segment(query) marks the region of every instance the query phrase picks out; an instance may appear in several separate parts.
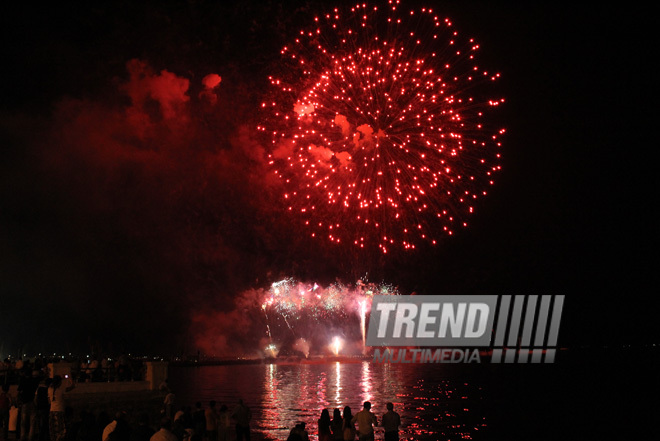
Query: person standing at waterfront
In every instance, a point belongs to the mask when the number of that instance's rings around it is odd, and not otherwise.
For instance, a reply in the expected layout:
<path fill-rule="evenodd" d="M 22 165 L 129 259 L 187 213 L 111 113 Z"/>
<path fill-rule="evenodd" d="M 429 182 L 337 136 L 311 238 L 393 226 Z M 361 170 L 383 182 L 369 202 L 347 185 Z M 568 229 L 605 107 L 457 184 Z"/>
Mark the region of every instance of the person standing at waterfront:
<path fill-rule="evenodd" d="M 102 432 L 101 441 L 107 441 L 109 436 L 115 429 L 117 427 L 118 421 L 122 416 L 120 412 L 117 412 L 114 419 L 108 424 L 105 426 Z"/>
<path fill-rule="evenodd" d="M 171 432 L 177 437 L 178 441 L 183 441 L 188 439 L 189 435 L 185 428 L 184 421 L 182 416 L 178 418 L 175 416 L 174 420 L 171 427 Z M 183 415 L 183 412 L 180 413 Z"/>
<path fill-rule="evenodd" d="M 231 418 L 229 414 L 229 411 L 227 406 L 223 404 L 220 409 L 218 421 L 218 441 L 228 441 L 230 436 L 231 422 Z"/>
<path fill-rule="evenodd" d="M 393 410 L 393 403 L 389 402 L 386 404 L 387 412 L 383 416 L 381 421 L 383 428 L 385 432 L 384 441 L 399 441 L 398 429 L 401 424 L 401 420 L 399 414 Z"/>
<path fill-rule="evenodd" d="M 183 418 L 185 414 L 185 406 L 183 406 L 180 408 L 174 413 L 174 417 L 172 418 L 173 422 L 177 422 L 178 420 Z"/>
<path fill-rule="evenodd" d="M 216 408 L 216 401 L 212 399 L 209 403 L 209 407 L 205 411 L 206 432 L 206 437 L 207 441 L 217 441 L 218 435 L 218 414 Z"/>
<path fill-rule="evenodd" d="M 20 409 L 20 437 L 21 441 L 34 441 L 36 425 L 36 417 L 34 399 L 39 382 L 39 372 L 35 371 L 30 374 L 24 371 L 21 375 L 18 386 L 18 398 Z"/>
<path fill-rule="evenodd" d="M 162 392 L 166 394 L 170 392 L 170 390 L 167 377 L 160 383 L 158 388 L 160 392 Z"/>
<path fill-rule="evenodd" d="M 201 441 L 205 433 L 206 427 L 205 412 L 200 401 L 195 402 L 195 409 L 192 414 L 193 426 L 193 432 L 192 441 Z"/>
<path fill-rule="evenodd" d="M 288 437 L 286 441 L 309 441 L 309 437 L 308 433 L 306 429 L 306 422 L 299 422 L 292 428 Z"/>
<path fill-rule="evenodd" d="M 343 415 L 342 432 L 344 441 L 354 441 L 356 436 L 356 432 L 355 427 L 353 422 L 353 418 L 351 408 L 346 405 L 343 411 Z"/>
<path fill-rule="evenodd" d="M 150 441 L 178 441 L 177 437 L 171 432 L 171 423 L 169 419 L 163 418 L 161 422 L 159 431 L 158 431 L 151 436 Z"/>
<path fill-rule="evenodd" d="M 115 418 L 104 430 L 102 436 L 102 441 L 129 441 L 130 438 L 131 428 L 127 420 L 127 415 L 125 411 L 121 411 L 116 413 Z"/>
<path fill-rule="evenodd" d="M 164 404 L 165 416 L 171 421 L 173 420 L 174 414 L 175 398 L 175 394 L 169 390 L 164 399 Z"/>
<path fill-rule="evenodd" d="M 10 410 L 12 402 L 11 398 L 8 392 L 9 390 L 9 384 L 3 384 L 0 390 L 0 425 L 2 428 L 3 439 L 8 440 L 9 416 Z"/>
<path fill-rule="evenodd" d="M 330 428 L 331 422 L 328 409 L 323 409 L 321 413 L 320 417 L 318 421 L 318 441 L 331 441 L 332 437 L 332 433 Z"/>
<path fill-rule="evenodd" d="M 374 441 L 374 428 L 377 424 L 377 418 L 371 411 L 371 404 L 369 401 L 365 401 L 363 405 L 363 409 L 354 416 L 351 421 L 353 424 L 357 422 L 358 426 L 359 441 Z"/>
<path fill-rule="evenodd" d="M 244 403 L 242 399 L 239 399 L 237 407 L 233 410 L 232 416 L 236 422 L 236 429 L 237 441 L 241 441 L 243 440 L 250 441 L 250 428 L 249 426 L 251 418 L 251 410 Z"/>
<path fill-rule="evenodd" d="M 62 376 L 56 375 L 48 389 L 48 397 L 50 405 L 49 420 L 50 441 L 63 441 L 65 437 L 66 431 L 65 413 L 66 407 L 64 397 L 64 393 L 70 391 L 75 387 L 75 383 L 68 378 L 68 374 L 66 377 L 68 385 L 63 385 Z"/>
<path fill-rule="evenodd" d="M 50 384 L 50 379 L 41 378 L 41 379 L 35 393 L 34 399 L 35 407 L 34 409 L 35 413 L 35 424 L 39 441 L 48 441 L 48 420 L 50 405 L 48 397 L 48 388 Z"/>
<path fill-rule="evenodd" d="M 342 418 L 340 409 L 335 408 L 333 412 L 333 418 L 331 423 L 332 441 L 343 441 Z"/>

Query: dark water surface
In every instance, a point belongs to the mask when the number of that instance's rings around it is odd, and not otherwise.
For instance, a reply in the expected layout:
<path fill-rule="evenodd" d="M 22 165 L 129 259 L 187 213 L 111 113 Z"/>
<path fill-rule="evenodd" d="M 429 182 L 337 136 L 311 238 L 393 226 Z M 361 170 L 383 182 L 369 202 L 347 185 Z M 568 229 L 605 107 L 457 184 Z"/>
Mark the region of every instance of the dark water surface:
<path fill-rule="evenodd" d="M 206 406 L 210 399 L 232 407 L 241 397 L 253 410 L 252 431 L 255 439 L 285 440 L 291 427 L 298 421 L 305 421 L 312 439 L 316 439 L 317 421 L 322 408 L 342 408 L 348 404 L 355 414 L 367 400 L 372 402 L 372 410 L 380 418 L 385 411 L 385 402 L 392 401 L 402 418 L 401 439 L 415 440 L 596 439 L 639 439 L 658 417 L 658 358 L 656 351 L 637 353 L 591 353 L 561 354 L 556 363 L 547 365 L 377 364 L 371 362 L 302 364 L 261 364 L 171 368 L 170 381 L 180 405 L 190 405 L 199 400 Z M 378 430 L 375 439 L 382 439 L 382 429 Z"/>

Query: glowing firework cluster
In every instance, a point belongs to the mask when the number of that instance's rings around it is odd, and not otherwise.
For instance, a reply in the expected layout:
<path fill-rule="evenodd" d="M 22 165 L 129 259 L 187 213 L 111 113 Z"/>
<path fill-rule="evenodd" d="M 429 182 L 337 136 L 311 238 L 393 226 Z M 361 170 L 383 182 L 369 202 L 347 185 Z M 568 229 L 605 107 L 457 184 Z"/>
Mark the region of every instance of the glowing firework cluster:
<path fill-rule="evenodd" d="M 268 342 L 265 352 L 270 356 L 276 355 L 280 347 L 287 344 L 292 348 L 307 355 L 312 350 L 323 352 L 324 348 L 336 356 L 346 344 L 351 342 L 362 350 L 364 346 L 366 316 L 371 308 L 371 302 L 374 295 L 399 295 L 397 289 L 389 285 L 368 283 L 361 280 L 353 286 L 336 283 L 326 287 L 298 282 L 291 277 L 272 284 L 269 290 L 265 292 L 261 307 L 265 317 Z"/>
<path fill-rule="evenodd" d="M 435 245 L 440 236 L 452 234 L 457 226 L 466 226 L 465 217 L 472 212 L 476 200 L 485 195 L 499 166 L 500 137 L 504 131 L 487 125 L 487 112 L 505 100 L 490 96 L 489 87 L 500 75 L 480 68 L 475 58 L 480 46 L 471 39 L 462 40 L 450 21 L 431 8 L 404 10 L 398 1 L 390 0 L 389 4 L 378 6 L 360 4 L 348 10 L 335 9 L 330 13 L 315 18 L 313 26 L 300 32 L 294 41 L 282 49 L 281 71 L 270 78 L 273 89 L 272 98 L 262 103 L 266 115 L 260 129 L 271 140 L 270 159 L 274 172 L 285 183 L 284 198 L 290 211 L 301 217 L 313 236 L 368 249 L 377 247 L 384 253 L 393 248 L 414 249 L 421 240 Z"/>

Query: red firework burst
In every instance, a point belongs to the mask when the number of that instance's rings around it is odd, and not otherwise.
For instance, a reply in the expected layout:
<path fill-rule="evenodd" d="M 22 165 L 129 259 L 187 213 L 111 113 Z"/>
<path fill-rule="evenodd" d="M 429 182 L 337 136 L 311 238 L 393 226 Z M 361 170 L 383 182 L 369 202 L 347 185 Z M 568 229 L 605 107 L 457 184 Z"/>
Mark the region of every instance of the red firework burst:
<path fill-rule="evenodd" d="M 450 20 L 440 18 L 432 8 L 402 11 L 397 0 L 384 7 L 357 5 L 346 12 L 338 9 L 314 20 L 314 26 L 301 31 L 293 43 L 281 49 L 282 61 L 278 75 L 270 78 L 274 90 L 272 98 L 262 104 L 267 116 L 259 129 L 271 138 L 270 159 L 274 172 L 284 183 L 284 199 L 289 210 L 302 218 L 311 235 L 368 249 L 376 246 L 384 253 L 393 248 L 414 249 L 419 240 L 436 244 L 441 235 L 452 235 L 456 226 L 463 226 L 475 203 L 493 183 L 493 174 L 500 169 L 498 148 L 504 129 L 494 129 L 486 123 L 488 111 L 502 103 L 503 99 L 489 97 L 490 86 L 500 75 L 478 68 L 475 57 L 480 45 L 470 39 L 462 43 Z"/>

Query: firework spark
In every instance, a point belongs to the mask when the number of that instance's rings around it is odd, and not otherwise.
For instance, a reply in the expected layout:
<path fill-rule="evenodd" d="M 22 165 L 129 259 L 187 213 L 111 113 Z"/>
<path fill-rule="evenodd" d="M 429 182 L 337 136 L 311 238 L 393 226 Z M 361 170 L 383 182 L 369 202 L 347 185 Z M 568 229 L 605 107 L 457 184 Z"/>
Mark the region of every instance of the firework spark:
<path fill-rule="evenodd" d="M 339 353 L 342 347 L 343 343 L 341 338 L 337 336 L 334 336 L 332 340 L 331 344 L 330 344 L 332 351 L 335 356 L 339 355 Z"/>
<path fill-rule="evenodd" d="M 505 101 L 490 95 L 489 87 L 500 75 L 478 67 L 475 57 L 480 46 L 471 39 L 462 40 L 449 19 L 442 18 L 431 8 L 404 11 L 396 0 L 383 7 L 361 4 L 345 11 L 339 9 L 314 19 L 314 26 L 300 31 L 294 42 L 282 49 L 281 73 L 270 78 L 274 96 L 262 104 L 267 116 L 259 128 L 270 140 L 270 163 L 285 187 L 283 197 L 290 212 L 303 219 L 312 236 L 326 238 L 335 243 L 349 243 L 366 250 L 377 246 L 384 254 L 393 248 L 414 249 L 421 240 L 435 245 L 440 237 L 453 234 L 456 227 L 466 225 L 465 218 L 474 211 L 476 200 L 486 195 L 488 187 L 493 184 L 493 174 L 500 169 L 498 148 L 504 129 L 492 129 L 487 122 L 487 113 Z"/>
<path fill-rule="evenodd" d="M 333 334 L 332 341 L 329 346 L 334 354 L 345 345 L 345 340 L 355 336 L 356 344 L 359 338 L 360 349 L 364 350 L 367 314 L 371 307 L 371 302 L 374 295 L 399 295 L 398 289 L 390 285 L 370 283 L 360 280 L 354 286 L 337 283 L 324 287 L 314 283 L 301 283 L 290 277 L 271 284 L 270 290 L 264 291 L 261 304 L 266 322 L 266 330 L 269 341 L 284 341 L 288 339 L 304 340 L 309 347 L 319 345 Z M 339 338 L 334 332 L 340 332 L 344 338 Z"/>

